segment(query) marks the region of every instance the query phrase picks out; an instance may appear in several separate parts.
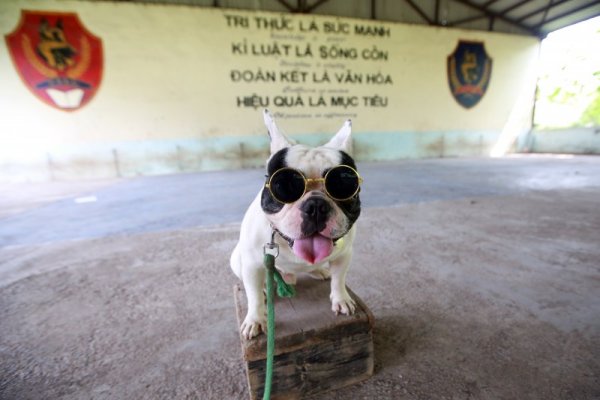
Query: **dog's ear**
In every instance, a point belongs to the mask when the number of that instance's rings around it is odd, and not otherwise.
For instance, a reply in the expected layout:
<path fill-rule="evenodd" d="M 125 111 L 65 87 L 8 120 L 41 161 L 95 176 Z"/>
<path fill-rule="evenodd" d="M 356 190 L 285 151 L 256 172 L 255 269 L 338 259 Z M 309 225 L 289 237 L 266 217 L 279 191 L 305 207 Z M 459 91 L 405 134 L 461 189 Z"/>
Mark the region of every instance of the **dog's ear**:
<path fill-rule="evenodd" d="M 329 142 L 323 146 L 343 151 L 352 156 L 353 147 L 351 133 L 352 123 L 350 119 L 348 119 L 336 134 Z"/>
<path fill-rule="evenodd" d="M 47 20 L 43 18 L 41 21 L 39 28 L 39 32 L 41 33 L 48 29 L 48 22 Z"/>
<path fill-rule="evenodd" d="M 264 111 L 264 121 L 269 133 L 270 139 L 270 147 L 271 155 L 282 149 L 297 144 L 292 140 L 288 139 L 284 134 L 280 132 L 275 122 L 273 117 L 267 108 Z"/>

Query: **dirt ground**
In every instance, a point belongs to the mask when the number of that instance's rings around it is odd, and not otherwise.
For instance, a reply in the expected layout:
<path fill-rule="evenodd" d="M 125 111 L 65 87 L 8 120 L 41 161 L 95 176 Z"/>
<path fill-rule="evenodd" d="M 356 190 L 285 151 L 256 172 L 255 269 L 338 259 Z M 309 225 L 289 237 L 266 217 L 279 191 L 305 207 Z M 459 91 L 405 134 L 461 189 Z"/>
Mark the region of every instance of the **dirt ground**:
<path fill-rule="evenodd" d="M 348 283 L 370 308 L 375 318 L 374 338 L 376 363 L 374 376 L 360 384 L 314 397 L 323 399 L 600 399 L 600 184 L 557 190 L 542 190 L 365 208 L 358 222 L 358 237 Z M 228 257 L 237 239 L 239 223 L 0 247 L 0 399 L 248 399 L 231 286 L 237 281 L 228 265 Z"/>

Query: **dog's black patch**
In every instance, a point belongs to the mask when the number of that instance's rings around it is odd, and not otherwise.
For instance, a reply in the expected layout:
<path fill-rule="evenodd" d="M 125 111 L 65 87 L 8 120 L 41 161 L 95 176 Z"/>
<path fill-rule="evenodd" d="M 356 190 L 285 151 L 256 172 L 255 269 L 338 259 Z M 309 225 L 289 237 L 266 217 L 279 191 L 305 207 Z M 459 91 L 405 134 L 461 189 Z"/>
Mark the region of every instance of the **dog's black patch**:
<path fill-rule="evenodd" d="M 347 216 L 349 224 L 348 228 L 349 230 L 360 215 L 361 211 L 361 204 L 359 195 L 360 191 L 352 198 L 348 200 L 344 201 L 337 201 L 336 203 L 344 213 Z M 349 166 L 357 170 L 356 165 L 352 157 L 348 154 L 340 150 L 341 156 L 340 164 Z"/>
<path fill-rule="evenodd" d="M 261 199 L 261 206 L 264 212 L 268 214 L 274 214 L 279 212 L 283 208 L 284 204 L 274 199 L 269 190 L 265 187 L 262 192 Z M 267 165 L 267 179 L 276 171 L 282 168 L 287 166 L 286 159 L 288 148 L 285 148 L 275 153 L 270 159 Z"/>
<path fill-rule="evenodd" d="M 353 159 L 350 155 L 345 152 L 340 150 L 341 156 L 341 160 L 340 164 L 343 165 L 347 165 L 355 169 L 356 170 L 357 169 L 355 163 Z"/>
<path fill-rule="evenodd" d="M 273 154 L 269 161 L 267 165 L 267 174 L 270 176 L 276 171 L 284 167 L 287 167 L 286 159 L 289 148 L 286 147 Z"/>

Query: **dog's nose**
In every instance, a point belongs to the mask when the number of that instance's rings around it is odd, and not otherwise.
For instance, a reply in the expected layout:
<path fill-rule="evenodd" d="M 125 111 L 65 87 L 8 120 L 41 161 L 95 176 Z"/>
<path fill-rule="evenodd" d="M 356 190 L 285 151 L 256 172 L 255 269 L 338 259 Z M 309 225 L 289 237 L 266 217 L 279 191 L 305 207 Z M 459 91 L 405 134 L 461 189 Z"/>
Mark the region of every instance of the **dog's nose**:
<path fill-rule="evenodd" d="M 327 220 L 332 209 L 332 208 L 328 201 L 321 197 L 317 196 L 309 197 L 301 206 L 300 209 L 302 213 L 303 220 L 301 228 L 304 234 L 308 236 L 325 229 Z"/>

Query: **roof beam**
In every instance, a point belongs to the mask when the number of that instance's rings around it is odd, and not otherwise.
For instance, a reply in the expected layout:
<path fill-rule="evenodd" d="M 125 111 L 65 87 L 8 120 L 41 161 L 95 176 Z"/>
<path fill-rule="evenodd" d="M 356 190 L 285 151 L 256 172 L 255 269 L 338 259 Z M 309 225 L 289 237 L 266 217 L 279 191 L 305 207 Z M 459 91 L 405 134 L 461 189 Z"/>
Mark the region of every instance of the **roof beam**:
<path fill-rule="evenodd" d="M 481 11 L 489 17 L 493 17 L 495 18 L 516 26 L 525 31 L 533 35 L 537 36 L 538 32 L 526 25 L 520 24 L 509 18 L 499 13 L 490 10 L 486 10 L 482 8 L 478 5 L 473 3 L 469 0 L 453 0 L 456 2 L 475 9 Z"/>
<path fill-rule="evenodd" d="M 435 24 L 433 22 L 426 13 L 411 0 L 405 0 L 429 25 L 431 25 Z"/>
<path fill-rule="evenodd" d="M 286 0 L 279 0 L 277 1 L 281 4 L 291 12 L 295 12 L 298 10 L 287 2 Z"/>
<path fill-rule="evenodd" d="M 555 0 L 549 0 L 549 3 L 545 10 L 543 12 L 541 19 L 541 24 L 543 25 L 545 22 L 550 9 L 554 1 Z M 539 29 L 538 30 L 539 32 Z"/>
<path fill-rule="evenodd" d="M 286 8 L 287 8 L 289 12 L 296 13 L 310 13 L 323 4 L 330 0 L 318 0 L 311 5 L 308 4 L 308 0 L 297 0 L 297 6 L 293 6 L 286 0 L 276 0 L 281 4 Z"/>
<path fill-rule="evenodd" d="M 551 0 L 550 0 L 548 4 L 531 12 L 520 17 L 515 19 L 516 22 L 519 23 L 533 16 L 542 12 L 546 12 L 546 13 L 552 8 L 572 0 L 559 0 L 555 2 Z"/>
<path fill-rule="evenodd" d="M 474 21 L 486 18 L 488 17 L 484 14 L 480 14 L 482 15 L 479 15 L 468 17 L 448 23 L 447 25 L 450 26 L 455 26 Z"/>
<path fill-rule="evenodd" d="M 538 29 L 542 26 L 546 24 L 554 21 L 568 16 L 576 13 L 580 11 L 584 10 L 593 6 L 597 6 L 598 5 L 598 1 L 593 1 L 589 3 L 575 8 L 569 11 L 567 11 L 553 17 L 541 22 L 534 26 L 534 29 Z M 592 16 L 588 18 L 593 18 L 593 16 Z"/>
<path fill-rule="evenodd" d="M 307 13 L 311 13 L 312 11 L 320 6 L 325 3 L 329 1 L 330 0 L 318 0 L 312 5 L 307 7 L 305 12 Z"/>
<path fill-rule="evenodd" d="M 489 0 L 489 1 L 485 3 L 482 5 L 480 6 L 484 9 L 486 9 L 491 5 L 498 1 L 499 0 Z"/>
<path fill-rule="evenodd" d="M 514 10 L 528 3 L 530 1 L 528 0 L 523 0 L 520 2 L 516 3 L 513 5 L 499 12 L 500 15 L 505 15 Z"/>
<path fill-rule="evenodd" d="M 296 12 L 301 13 L 305 13 L 305 11 L 307 8 L 307 0 L 297 0 L 297 5 Z"/>
<path fill-rule="evenodd" d="M 569 25 L 563 26 L 565 27 L 573 25 L 593 18 L 600 17 L 600 12 L 589 16 L 585 16 L 578 18 L 575 19 L 569 22 Z M 551 32 L 544 32 L 540 29 L 539 28 L 540 34 L 541 35 L 546 35 Z M 543 23 L 546 25 L 547 21 Z M 554 29 L 553 31 L 557 30 L 558 29 Z M 543 26 L 543 24 L 539 27 Z M 560 29 L 562 28 L 557 28 Z"/>

